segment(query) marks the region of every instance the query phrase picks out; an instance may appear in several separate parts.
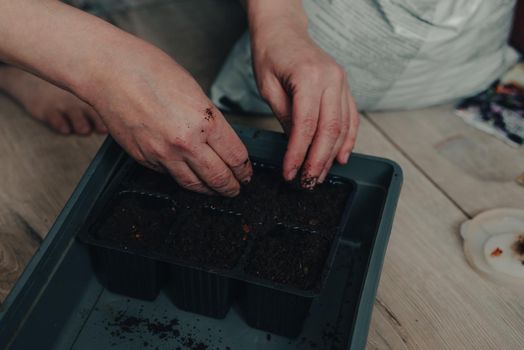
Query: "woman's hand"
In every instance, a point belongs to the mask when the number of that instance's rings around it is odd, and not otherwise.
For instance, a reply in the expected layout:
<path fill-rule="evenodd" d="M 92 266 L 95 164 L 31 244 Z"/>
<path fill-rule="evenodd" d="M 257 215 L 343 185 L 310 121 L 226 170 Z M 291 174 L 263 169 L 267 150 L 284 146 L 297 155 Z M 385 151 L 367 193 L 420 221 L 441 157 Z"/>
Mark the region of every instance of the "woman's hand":
<path fill-rule="evenodd" d="M 340 65 L 312 41 L 307 32 L 307 20 L 299 0 L 269 2 L 250 1 L 246 3 L 249 16 L 254 70 L 261 95 L 270 105 L 289 136 L 289 142 L 283 165 L 285 179 L 292 180 L 302 166 L 301 183 L 303 187 L 312 188 L 318 183 L 323 182 L 335 158 L 342 164 L 346 163 L 355 143 L 359 122 L 359 116 L 348 86 L 346 73 Z"/>
<path fill-rule="evenodd" d="M 100 92 L 89 97 L 94 107 L 101 116 L 113 137 L 122 145 L 131 156 L 144 165 L 156 170 L 169 172 L 181 186 L 190 190 L 206 193 L 217 193 L 227 196 L 236 196 L 239 192 L 241 183 L 249 182 L 252 174 L 252 169 L 246 148 L 220 112 L 205 95 L 201 88 L 191 76 L 168 56 L 156 48 L 146 45 L 140 56 L 134 56 L 129 52 L 131 59 L 124 61 L 113 72 Z"/>

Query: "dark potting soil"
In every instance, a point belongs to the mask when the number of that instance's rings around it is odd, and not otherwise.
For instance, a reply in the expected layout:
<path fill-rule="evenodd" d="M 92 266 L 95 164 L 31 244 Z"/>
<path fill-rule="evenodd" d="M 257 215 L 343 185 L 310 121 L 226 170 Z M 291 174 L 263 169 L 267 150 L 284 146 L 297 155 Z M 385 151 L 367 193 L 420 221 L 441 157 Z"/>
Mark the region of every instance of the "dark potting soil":
<path fill-rule="evenodd" d="M 164 241 L 168 234 L 171 225 L 175 217 L 175 208 L 173 204 L 170 200 L 150 196 L 127 193 L 121 195 L 114 200 L 110 206 L 108 214 L 102 222 L 96 233 L 97 238 L 112 242 L 118 243 L 121 247 L 142 250 L 150 250 L 157 251 L 161 249 Z"/>
<path fill-rule="evenodd" d="M 319 185 L 312 191 L 299 189 L 283 180 L 280 169 L 255 163 L 252 181 L 243 187 L 240 194 L 234 198 L 203 195 L 182 189 L 168 174 L 160 174 L 138 166 L 123 183 L 120 189 L 148 193 L 162 194 L 173 199 L 177 214 L 170 201 L 157 198 L 151 203 L 151 197 L 143 194 L 122 198 L 113 205 L 109 215 L 99 229 L 98 237 L 132 248 L 148 249 L 153 252 L 175 257 L 198 267 L 232 269 L 236 266 L 248 249 L 250 240 L 255 242 L 243 268 L 247 273 L 264 279 L 305 289 L 311 289 L 318 281 L 352 187 L 347 183 L 334 181 Z"/>
<path fill-rule="evenodd" d="M 250 230 L 249 226 L 244 223 L 240 215 L 229 214 L 225 213 L 218 213 L 212 209 L 204 208 L 189 212 L 186 217 L 182 218 L 176 228 L 173 239 L 168 242 L 168 249 L 173 252 L 175 257 L 202 267 L 219 268 L 229 269 L 235 266 L 244 251 L 249 238 Z"/>
<path fill-rule="evenodd" d="M 294 286 L 306 290 L 314 287 L 319 278 L 333 240 L 317 232 L 310 232 L 299 229 L 289 228 L 282 225 L 277 225 L 267 234 L 258 238 L 248 259 L 248 263 L 246 267 L 246 272 L 257 277 L 275 282 Z"/>
<path fill-rule="evenodd" d="M 351 191 L 351 185 L 344 183 L 325 183 L 317 185 L 313 191 L 303 190 L 284 182 L 279 188 L 279 192 L 277 193 L 278 203 L 275 207 L 274 218 L 277 222 L 300 227 L 332 233 L 336 232 L 336 228 L 340 223 L 344 208 L 348 198 L 349 191 Z"/>
<path fill-rule="evenodd" d="M 122 185 L 122 190 L 132 190 L 140 192 L 151 192 L 169 195 L 178 189 L 178 186 L 175 180 L 167 174 L 154 171 L 144 167 L 140 166 L 133 169 L 132 176 L 124 181 Z"/>

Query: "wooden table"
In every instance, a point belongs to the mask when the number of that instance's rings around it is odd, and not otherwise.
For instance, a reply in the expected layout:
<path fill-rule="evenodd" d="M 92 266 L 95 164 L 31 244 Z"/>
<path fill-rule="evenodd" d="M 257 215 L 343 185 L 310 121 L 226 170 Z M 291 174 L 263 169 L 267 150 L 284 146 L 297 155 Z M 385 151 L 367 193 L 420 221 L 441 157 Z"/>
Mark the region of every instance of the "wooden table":
<path fill-rule="evenodd" d="M 449 105 L 420 110 L 368 114 L 363 118 L 356 151 L 391 158 L 401 165 L 405 174 L 405 181 L 387 254 L 373 314 L 368 343 L 368 349 L 524 349 L 524 292 L 503 288 L 483 279 L 470 268 L 463 255 L 459 227 L 462 222 L 487 209 L 501 207 L 524 208 L 524 189 L 514 181 L 524 170 L 524 151 L 510 148 L 501 142 L 466 125 L 453 115 Z M 45 235 L 101 143 L 102 137 L 92 136 L 87 138 L 58 136 L 27 117 L 23 111 L 6 97 L 0 96 L 0 265 L 0 298 L 4 298 Z M 209 86 L 230 46 L 243 28 L 241 12 L 235 5 L 200 0 L 189 2 L 172 2 L 140 8 L 116 16 L 115 21 L 123 27 L 159 45 L 185 65 L 205 87 Z M 278 125 L 272 117 L 236 117 L 230 120 L 279 131 Z"/>

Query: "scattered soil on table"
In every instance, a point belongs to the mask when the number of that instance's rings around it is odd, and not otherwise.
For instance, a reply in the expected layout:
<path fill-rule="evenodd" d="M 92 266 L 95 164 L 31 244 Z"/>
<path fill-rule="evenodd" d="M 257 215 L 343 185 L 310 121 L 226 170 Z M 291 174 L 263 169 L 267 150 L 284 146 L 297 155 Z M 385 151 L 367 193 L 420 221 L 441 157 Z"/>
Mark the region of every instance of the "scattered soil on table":
<path fill-rule="evenodd" d="M 278 225 L 266 235 L 259 238 L 256 242 L 253 250 L 248 260 L 246 272 L 255 276 L 275 282 L 294 286 L 303 289 L 312 289 L 319 278 L 332 241 L 321 234 L 314 232 L 309 232 L 297 229 L 288 228 L 282 225 Z"/>
<path fill-rule="evenodd" d="M 223 213 L 219 213 L 211 209 L 204 208 L 198 209 L 182 219 L 180 224 L 175 227 L 173 241 L 168 244 L 168 250 L 172 249 L 176 257 L 199 266 L 229 269 L 235 266 L 237 262 L 243 253 L 249 238 L 250 229 L 248 225 L 243 222 L 241 216 L 232 214 Z"/>
<path fill-rule="evenodd" d="M 103 220 L 101 225 L 96 233 L 97 237 L 104 240 L 114 242 L 125 248 L 158 250 L 163 247 L 163 242 L 168 233 L 174 219 L 176 210 L 173 204 L 170 200 L 145 195 L 131 194 L 121 194 L 110 206 L 109 213 Z"/>
<path fill-rule="evenodd" d="M 146 333 L 154 337 L 157 341 L 170 342 L 174 341 L 181 345 L 172 347 L 176 350 L 186 349 L 193 350 L 203 350 L 210 349 L 209 345 L 197 339 L 195 335 L 190 332 L 186 332 L 180 327 L 178 319 L 164 320 L 155 319 L 151 320 L 147 318 L 136 316 L 127 316 L 123 313 L 116 317 L 113 321 L 109 322 L 105 328 L 110 331 L 111 336 L 119 340 L 133 339 L 132 335 L 135 334 L 140 338 Z M 142 348 L 151 348 L 158 349 L 158 347 L 146 340 L 142 342 Z M 115 341 L 112 345 L 117 345 L 119 341 Z"/>

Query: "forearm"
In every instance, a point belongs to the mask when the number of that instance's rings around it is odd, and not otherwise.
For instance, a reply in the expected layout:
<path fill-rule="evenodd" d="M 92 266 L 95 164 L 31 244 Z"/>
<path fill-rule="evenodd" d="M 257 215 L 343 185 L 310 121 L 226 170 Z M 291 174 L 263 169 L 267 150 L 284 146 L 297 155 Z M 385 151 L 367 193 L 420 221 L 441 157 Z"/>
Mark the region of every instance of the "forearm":
<path fill-rule="evenodd" d="M 515 12 L 514 16 L 512 33 L 510 41 L 512 45 L 520 51 L 524 53 L 524 0 L 518 0 L 517 3 Z"/>
<path fill-rule="evenodd" d="M 124 70 L 131 50 L 142 56 L 146 52 L 155 50 L 152 46 L 95 17 L 57 1 L 48 0 L 42 1 L 20 0 L 16 1 L 0 0 L 0 60 L 27 70 L 72 92 L 87 101 L 94 99 L 96 92 L 110 80 L 117 76 L 120 70 Z"/>
<path fill-rule="evenodd" d="M 268 29 L 277 29 L 283 26 L 287 26 L 291 25 L 298 30 L 306 32 L 308 23 L 307 17 L 302 4 L 302 0 L 266 0 L 262 1 L 258 0 L 243 0 L 247 13 L 250 31 L 252 37 L 264 32 Z"/>

